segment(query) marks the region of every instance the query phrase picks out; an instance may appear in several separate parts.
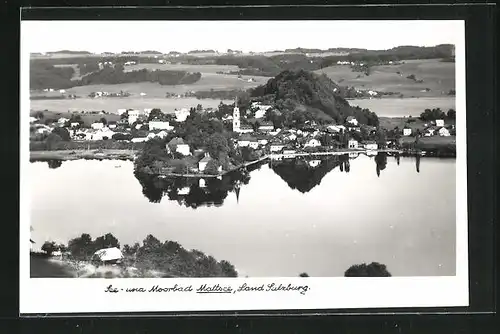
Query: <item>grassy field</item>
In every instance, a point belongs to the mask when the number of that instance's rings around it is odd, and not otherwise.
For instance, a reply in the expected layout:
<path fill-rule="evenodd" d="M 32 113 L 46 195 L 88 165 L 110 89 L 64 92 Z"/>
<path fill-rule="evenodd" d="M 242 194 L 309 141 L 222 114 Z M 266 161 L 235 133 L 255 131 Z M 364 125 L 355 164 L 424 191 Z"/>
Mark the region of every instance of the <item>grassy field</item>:
<path fill-rule="evenodd" d="M 419 147 L 422 149 L 432 149 L 441 147 L 452 146 L 456 146 L 456 136 L 440 137 L 442 136 L 433 136 L 429 137 L 421 137 L 419 140 Z M 415 137 L 401 137 L 401 144 L 403 145 L 407 143 L 415 143 Z"/>
<path fill-rule="evenodd" d="M 359 72 L 352 72 L 349 66 L 345 65 L 340 65 L 332 66 L 316 71 L 316 73 L 324 73 L 334 81 L 342 85 L 352 86 L 361 89 L 369 89 L 388 92 L 398 92 L 404 94 L 404 97 L 434 97 L 446 95 L 451 89 L 455 89 L 455 63 L 449 62 L 442 62 L 437 59 L 431 59 L 427 60 L 408 60 L 399 65 L 391 65 L 375 66 L 371 68 L 371 74 L 367 76 Z M 417 80 L 423 80 L 423 83 L 418 83 L 405 77 L 414 74 Z M 430 88 L 430 92 L 421 92 L 426 88 Z"/>
<path fill-rule="evenodd" d="M 120 118 L 120 116 L 116 114 L 79 114 L 86 126 L 90 126 L 94 121 L 98 121 L 103 117 L 108 121 L 118 121 Z M 43 111 L 44 119 L 57 119 L 61 117 L 70 118 L 72 114 L 64 110 L 60 112 L 52 110 L 50 111 Z M 31 111 L 29 116 L 35 116 L 36 111 Z"/>
<path fill-rule="evenodd" d="M 397 127 L 402 130 L 406 123 L 413 133 L 414 132 L 419 129 L 422 130 L 427 127 L 428 123 L 421 120 L 417 118 L 412 118 L 415 120 L 411 123 L 407 123 L 408 118 L 400 117 L 380 117 L 379 120 L 380 127 L 385 128 L 383 129 L 391 130 Z M 455 124 L 455 121 L 446 120 L 445 125 L 451 124 Z"/>
<path fill-rule="evenodd" d="M 225 71 L 223 72 L 233 71 L 237 71 L 239 70 L 238 66 L 232 65 L 201 65 L 179 64 L 151 64 L 145 63 L 141 64 L 126 66 L 124 69 L 125 72 L 135 71 L 145 69 L 152 71 L 157 70 L 171 70 L 180 71 L 195 72 L 199 72 L 203 75 L 206 73 L 211 73 L 215 74 L 216 72 Z"/>
<path fill-rule="evenodd" d="M 451 96 L 443 96 L 439 97 L 401 98 L 366 99 L 352 99 L 348 100 L 349 104 L 353 106 L 358 106 L 362 108 L 367 108 L 376 113 L 380 117 L 403 117 L 407 116 L 418 117 L 426 109 L 441 108 L 445 113 L 450 109 L 456 109 L 455 103 L 456 103 L 455 97 Z"/>
<path fill-rule="evenodd" d="M 93 110 L 98 111 L 104 110 L 110 113 L 116 113 L 118 109 L 125 109 L 129 108 L 142 110 L 146 108 L 159 108 L 164 112 L 168 113 L 172 112 L 176 109 L 195 107 L 199 104 L 205 107 L 209 107 L 216 108 L 219 104 L 221 100 L 209 99 L 205 99 L 199 100 L 195 98 L 150 98 L 131 97 L 127 98 L 83 98 L 72 100 L 30 100 L 30 108 L 32 111 L 47 110 L 59 113 L 66 113 L 69 111 Z M 223 100 L 223 102 L 229 104 L 234 101 Z M 102 115 L 94 115 L 100 118 Z"/>
<path fill-rule="evenodd" d="M 217 90 L 246 89 L 258 86 L 267 82 L 270 78 L 257 76 L 243 76 L 241 80 L 235 75 L 223 75 L 212 73 L 204 73 L 199 81 L 195 83 L 187 85 L 161 85 L 157 83 L 146 82 L 109 85 L 90 85 L 70 88 L 65 91 L 69 94 L 75 94 L 78 96 L 87 96 L 89 93 L 98 91 L 117 92 L 121 90 L 128 92 L 134 96 L 138 96 L 142 92 L 147 94 L 147 97 L 164 97 L 166 92 L 170 92 L 180 94 L 192 91 L 203 91 L 212 89 Z M 248 82 L 249 78 L 253 78 L 256 82 Z"/>

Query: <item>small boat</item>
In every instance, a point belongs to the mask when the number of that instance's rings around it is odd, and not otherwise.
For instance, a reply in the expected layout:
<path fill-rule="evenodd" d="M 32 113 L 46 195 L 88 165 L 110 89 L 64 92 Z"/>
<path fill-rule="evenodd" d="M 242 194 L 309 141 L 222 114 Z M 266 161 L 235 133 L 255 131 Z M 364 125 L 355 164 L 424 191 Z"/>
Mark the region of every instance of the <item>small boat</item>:
<path fill-rule="evenodd" d="M 113 167 L 117 168 L 121 168 L 121 165 L 116 165 Z"/>

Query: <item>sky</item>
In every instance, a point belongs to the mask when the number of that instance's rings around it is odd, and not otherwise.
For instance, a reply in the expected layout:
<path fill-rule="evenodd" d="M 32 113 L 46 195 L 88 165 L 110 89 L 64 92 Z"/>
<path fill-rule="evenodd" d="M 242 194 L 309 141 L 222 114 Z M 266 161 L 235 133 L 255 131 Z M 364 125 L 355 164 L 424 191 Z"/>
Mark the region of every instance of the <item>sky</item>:
<path fill-rule="evenodd" d="M 462 21 L 401 20 L 397 21 L 354 21 L 349 21 L 22 21 L 21 26 L 21 36 L 24 45 L 31 52 L 44 52 L 64 50 L 81 51 L 89 51 L 93 53 L 154 50 L 166 53 L 170 51 L 186 52 L 198 49 L 211 49 L 224 52 L 228 49 L 259 52 L 299 47 L 325 49 L 338 47 L 376 49 L 388 49 L 400 45 L 432 46 L 440 44 L 456 44 L 457 39 L 464 39 L 460 34 Z"/>

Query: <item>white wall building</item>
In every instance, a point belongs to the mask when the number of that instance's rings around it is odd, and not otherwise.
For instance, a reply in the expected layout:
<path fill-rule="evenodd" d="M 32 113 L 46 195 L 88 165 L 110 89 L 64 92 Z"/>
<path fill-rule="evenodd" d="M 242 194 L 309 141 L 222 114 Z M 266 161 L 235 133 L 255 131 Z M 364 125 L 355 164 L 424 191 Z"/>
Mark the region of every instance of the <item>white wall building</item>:
<path fill-rule="evenodd" d="M 152 130 L 171 130 L 174 128 L 170 126 L 168 121 L 155 120 L 151 120 L 149 123 L 149 129 Z"/>
<path fill-rule="evenodd" d="M 188 109 L 184 108 L 183 108 L 179 110 L 175 110 L 176 121 L 179 122 L 184 122 L 190 114 L 190 112 Z"/>
<path fill-rule="evenodd" d="M 312 139 L 311 139 L 303 146 L 308 147 L 317 147 L 321 146 L 321 144 L 319 140 L 314 138 Z"/>
<path fill-rule="evenodd" d="M 377 150 L 378 148 L 378 147 L 377 143 L 373 142 L 367 142 L 364 146 L 365 149 L 370 150 Z"/>
<path fill-rule="evenodd" d="M 403 136 L 410 136 L 412 132 L 412 129 L 410 128 L 404 128 L 403 131 Z"/>
<path fill-rule="evenodd" d="M 91 124 L 91 128 L 95 130 L 102 129 L 104 128 L 104 124 L 100 122 L 95 122 Z"/>
<path fill-rule="evenodd" d="M 444 120 L 442 119 L 437 119 L 436 122 L 436 126 L 443 127 L 444 125 Z"/>
<path fill-rule="evenodd" d="M 191 155 L 190 154 L 190 148 L 188 144 L 178 144 L 176 148 L 176 152 L 183 154 L 185 156 Z"/>
<path fill-rule="evenodd" d="M 353 149 L 357 149 L 359 144 L 357 140 L 351 139 L 348 142 L 348 148 Z"/>

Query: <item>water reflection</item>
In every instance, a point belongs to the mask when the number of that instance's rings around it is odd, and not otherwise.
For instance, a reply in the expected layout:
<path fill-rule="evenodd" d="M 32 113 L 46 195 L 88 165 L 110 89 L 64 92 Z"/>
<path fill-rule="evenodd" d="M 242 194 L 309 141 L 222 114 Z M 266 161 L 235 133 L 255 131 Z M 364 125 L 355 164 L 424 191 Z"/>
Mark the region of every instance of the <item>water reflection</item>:
<path fill-rule="evenodd" d="M 176 201 L 181 205 L 195 209 L 201 206 L 221 206 L 229 194 L 233 192 L 238 204 L 241 188 L 250 182 L 250 172 L 265 164 L 287 184 L 289 188 L 296 190 L 304 194 L 310 191 L 321 183 L 322 179 L 329 173 L 336 168 L 343 173 L 349 173 L 351 169 L 351 160 L 355 160 L 359 155 L 359 153 L 316 157 L 298 157 L 291 159 L 268 160 L 257 163 L 246 168 L 231 172 L 221 177 L 207 177 L 203 178 L 187 177 L 170 177 L 162 178 L 152 175 L 137 172 L 133 173 L 141 185 L 143 194 L 151 203 L 160 203 L 164 197 L 172 201 Z M 377 177 L 380 177 L 381 172 L 387 169 L 387 158 L 390 154 L 383 152 L 378 152 L 374 157 Z M 420 156 L 416 155 L 416 170 L 420 173 Z M 395 157 L 399 165 L 400 157 L 398 153 Z"/>
<path fill-rule="evenodd" d="M 50 159 L 52 160 L 47 160 L 48 166 L 51 169 L 55 169 L 61 167 L 62 163 L 62 160 Z"/>

